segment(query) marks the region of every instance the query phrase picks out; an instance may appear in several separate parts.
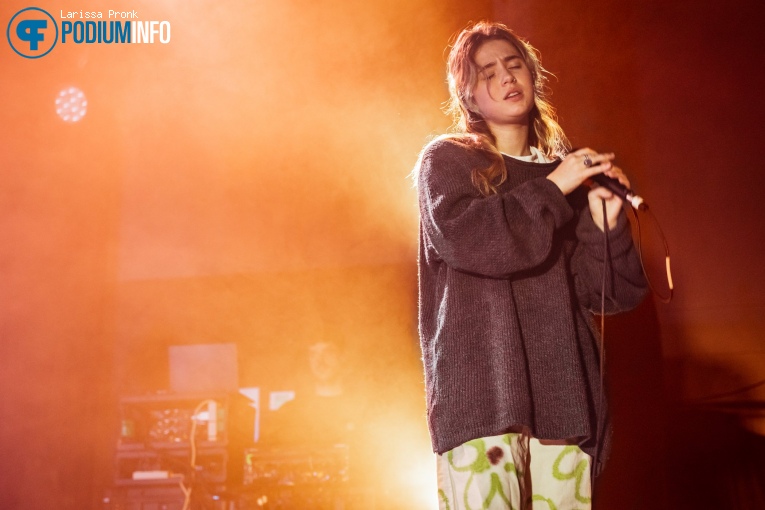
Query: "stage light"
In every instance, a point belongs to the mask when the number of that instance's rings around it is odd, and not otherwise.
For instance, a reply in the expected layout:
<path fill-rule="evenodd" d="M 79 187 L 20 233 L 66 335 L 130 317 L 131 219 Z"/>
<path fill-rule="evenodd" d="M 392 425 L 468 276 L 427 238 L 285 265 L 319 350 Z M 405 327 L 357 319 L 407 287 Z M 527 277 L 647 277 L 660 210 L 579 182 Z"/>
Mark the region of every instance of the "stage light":
<path fill-rule="evenodd" d="M 409 502 L 408 508 L 415 508 L 419 510 L 437 510 L 439 506 L 437 497 L 438 491 L 436 464 L 436 459 L 425 434 L 422 429 L 422 424 L 412 416 L 408 417 L 401 414 L 389 414 L 375 425 L 372 433 L 381 436 L 385 433 L 390 437 L 396 437 L 396 444 L 388 447 L 392 452 L 393 458 L 407 458 L 406 465 L 387 470 L 382 475 L 382 486 L 395 488 L 392 504 L 397 507 L 405 501 Z M 392 468 L 394 464 L 388 464 Z"/>
<path fill-rule="evenodd" d="M 88 103 L 84 93 L 79 89 L 75 87 L 70 87 L 61 91 L 58 95 L 55 102 L 57 114 L 66 122 L 74 123 L 79 121 L 84 117 L 87 112 L 87 107 Z"/>

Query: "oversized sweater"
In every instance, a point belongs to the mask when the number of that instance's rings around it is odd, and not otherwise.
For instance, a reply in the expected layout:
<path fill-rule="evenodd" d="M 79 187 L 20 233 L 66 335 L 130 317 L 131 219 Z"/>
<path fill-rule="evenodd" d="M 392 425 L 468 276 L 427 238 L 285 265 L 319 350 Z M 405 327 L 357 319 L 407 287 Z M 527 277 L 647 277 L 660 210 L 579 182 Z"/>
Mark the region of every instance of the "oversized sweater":
<path fill-rule="evenodd" d="M 542 439 L 579 439 L 584 451 L 594 454 L 597 419 L 601 416 L 598 342 L 592 311 L 600 311 L 604 258 L 604 233 L 593 223 L 584 187 L 566 196 L 546 177 L 559 163 L 528 163 L 505 156 L 507 178 L 494 195 L 483 197 L 471 181 L 471 169 L 488 167 L 488 159 L 445 138 L 430 143 L 423 151 L 418 174 L 420 218 L 419 261 L 419 328 L 425 373 L 427 412 L 434 452 L 443 453 L 471 439 L 500 434 L 519 426 L 528 426 L 533 436 Z M 610 265 L 607 269 L 605 304 L 606 314 L 636 307 L 645 295 L 646 286 L 634 248 L 626 215 L 622 212 L 615 228 L 609 232 Z"/>

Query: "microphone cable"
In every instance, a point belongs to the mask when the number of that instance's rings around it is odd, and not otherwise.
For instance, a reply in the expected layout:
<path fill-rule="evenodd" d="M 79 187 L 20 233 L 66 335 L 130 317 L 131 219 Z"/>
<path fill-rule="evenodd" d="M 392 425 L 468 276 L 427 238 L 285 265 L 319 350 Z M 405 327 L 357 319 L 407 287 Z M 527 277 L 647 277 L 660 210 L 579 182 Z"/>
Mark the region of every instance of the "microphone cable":
<path fill-rule="evenodd" d="M 602 435 L 605 424 L 605 418 L 606 414 L 603 409 L 605 388 L 605 307 L 606 279 L 611 260 L 609 246 L 609 227 L 607 217 L 606 203 L 604 199 L 601 199 L 603 216 L 604 246 L 604 255 L 601 288 L 600 333 L 599 364 L 599 389 L 598 416 L 596 420 L 596 426 L 595 447 L 593 459 L 593 463 L 590 474 L 591 482 L 591 502 L 594 497 L 596 478 L 600 471 L 600 455 L 602 447 Z"/>
<path fill-rule="evenodd" d="M 593 463 L 590 474 L 591 480 L 591 499 L 594 495 L 595 487 L 595 480 L 600 471 L 600 455 L 602 448 L 602 437 L 605 427 L 605 420 L 606 414 L 603 410 L 605 390 L 605 302 L 607 276 L 611 267 L 611 257 L 609 239 L 609 227 L 607 219 L 607 213 L 606 202 L 602 198 L 604 253 L 603 270 L 601 286 L 600 332 L 599 367 L 599 383 L 600 387 L 598 408 L 600 412 L 596 422 L 596 439 Z M 637 234 L 637 250 L 642 272 L 651 291 L 658 297 L 661 302 L 668 304 L 672 299 L 674 289 L 670 266 L 670 256 L 668 244 L 665 236 L 657 219 L 648 206 L 643 203 L 639 209 L 650 217 L 658 230 L 663 246 L 665 258 L 665 269 L 669 292 L 665 297 L 657 291 L 653 284 L 644 264 L 643 251 L 642 232 L 637 211 L 632 207 L 626 207 L 633 212 Z"/>
<path fill-rule="evenodd" d="M 652 219 L 657 229 L 663 246 L 665 258 L 665 269 L 668 287 L 668 295 L 664 296 L 659 293 L 654 286 L 649 275 L 645 268 L 643 255 L 642 234 L 639 217 L 634 209 L 628 208 L 633 211 L 637 232 L 637 248 L 640 264 L 650 289 L 663 303 L 667 304 L 672 301 L 673 293 L 673 283 L 670 266 L 670 254 L 668 244 L 665 236 L 657 219 L 648 206 L 646 205 L 641 210 Z"/>

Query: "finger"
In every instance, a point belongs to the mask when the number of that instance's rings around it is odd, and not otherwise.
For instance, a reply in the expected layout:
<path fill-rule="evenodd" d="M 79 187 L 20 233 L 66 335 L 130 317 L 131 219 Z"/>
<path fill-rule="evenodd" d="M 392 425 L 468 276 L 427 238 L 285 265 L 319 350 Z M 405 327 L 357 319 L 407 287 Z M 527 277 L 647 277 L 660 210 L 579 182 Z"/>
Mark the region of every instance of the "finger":
<path fill-rule="evenodd" d="M 596 186 L 590 190 L 588 194 L 588 198 L 593 199 L 593 198 L 597 199 L 610 200 L 616 198 L 616 195 L 606 188 L 601 186 Z"/>
<path fill-rule="evenodd" d="M 569 161 L 572 165 L 580 165 L 584 163 L 586 157 L 591 157 L 596 153 L 590 149 L 586 148 L 584 149 L 580 149 L 574 152 L 569 153 L 564 159 Z"/>
<path fill-rule="evenodd" d="M 593 168 L 597 168 L 599 173 L 610 167 L 609 163 L 616 156 L 612 153 L 604 153 L 602 154 L 594 152 L 588 152 L 581 155 L 581 164 L 588 169 Z"/>
<path fill-rule="evenodd" d="M 626 175 L 621 168 L 614 166 L 610 169 L 602 171 L 606 175 L 612 178 L 616 179 L 622 184 L 628 188 L 630 188 L 630 182 Z"/>
<path fill-rule="evenodd" d="M 614 153 L 598 153 L 594 152 L 589 154 L 588 155 L 592 166 L 602 165 L 611 161 L 616 158 Z"/>
<path fill-rule="evenodd" d="M 598 164 L 590 166 L 591 167 L 586 167 L 584 171 L 584 175 L 588 178 L 601 173 L 606 173 L 611 170 L 613 164 L 609 161 L 605 161 Z"/>

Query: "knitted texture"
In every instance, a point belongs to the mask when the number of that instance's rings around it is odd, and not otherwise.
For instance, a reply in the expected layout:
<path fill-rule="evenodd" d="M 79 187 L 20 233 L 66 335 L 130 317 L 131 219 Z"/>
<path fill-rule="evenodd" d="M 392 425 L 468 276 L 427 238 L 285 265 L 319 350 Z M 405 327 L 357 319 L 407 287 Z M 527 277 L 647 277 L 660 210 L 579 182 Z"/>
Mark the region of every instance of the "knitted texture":
<path fill-rule="evenodd" d="M 591 312 L 600 310 L 604 254 L 603 233 L 594 223 L 588 209 L 587 191 L 581 187 L 566 197 L 547 176 L 559 163 L 528 163 L 505 157 L 508 176 L 495 195 L 483 197 L 471 182 L 471 169 L 487 167 L 488 159 L 447 139 L 435 140 L 422 153 L 418 175 L 420 218 L 419 261 L 419 327 L 426 383 L 427 414 L 434 452 L 443 453 L 471 439 L 501 434 L 520 426 L 527 426 L 538 439 L 581 438 L 582 449 L 593 455 L 597 418 L 606 409 L 599 409 L 600 395 L 598 345 Z M 646 293 L 646 286 L 632 240 L 626 215 L 622 213 L 616 227 L 609 232 L 611 266 L 607 268 L 606 311 L 612 314 L 638 305 Z"/>

